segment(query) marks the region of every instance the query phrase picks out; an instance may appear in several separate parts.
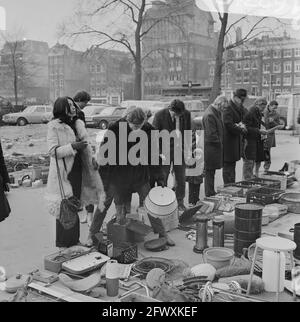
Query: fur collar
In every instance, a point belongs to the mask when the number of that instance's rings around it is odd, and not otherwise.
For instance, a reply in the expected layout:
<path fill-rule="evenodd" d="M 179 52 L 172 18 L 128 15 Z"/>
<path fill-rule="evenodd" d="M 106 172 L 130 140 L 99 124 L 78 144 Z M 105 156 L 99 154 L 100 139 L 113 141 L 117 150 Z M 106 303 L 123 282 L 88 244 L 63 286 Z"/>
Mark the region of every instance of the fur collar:
<path fill-rule="evenodd" d="M 55 129 L 65 131 L 69 131 L 73 133 L 73 131 L 70 126 L 66 124 L 61 122 L 60 120 L 56 119 L 51 121 L 48 123 L 48 129 Z"/>

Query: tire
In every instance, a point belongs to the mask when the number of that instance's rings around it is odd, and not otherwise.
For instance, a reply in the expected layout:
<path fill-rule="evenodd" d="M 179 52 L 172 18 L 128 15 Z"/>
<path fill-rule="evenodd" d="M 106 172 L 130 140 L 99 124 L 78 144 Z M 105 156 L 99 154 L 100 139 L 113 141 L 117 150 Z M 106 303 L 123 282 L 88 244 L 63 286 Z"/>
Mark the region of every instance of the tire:
<path fill-rule="evenodd" d="M 20 126 L 25 126 L 29 123 L 28 122 L 25 118 L 19 118 L 17 121 L 17 125 Z"/>
<path fill-rule="evenodd" d="M 106 130 L 108 127 L 108 122 L 104 120 L 103 120 L 99 123 L 98 127 L 103 130 Z"/>

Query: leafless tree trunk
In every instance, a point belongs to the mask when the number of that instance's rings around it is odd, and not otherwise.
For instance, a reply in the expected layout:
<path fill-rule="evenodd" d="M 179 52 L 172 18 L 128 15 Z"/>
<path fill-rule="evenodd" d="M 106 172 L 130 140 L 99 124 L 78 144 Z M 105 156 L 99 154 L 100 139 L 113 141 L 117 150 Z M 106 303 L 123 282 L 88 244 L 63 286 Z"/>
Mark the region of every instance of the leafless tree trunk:
<path fill-rule="evenodd" d="M 2 64 L 6 64 L 6 72 L 4 76 L 5 78 L 7 88 L 12 90 L 16 106 L 20 103 L 20 91 L 25 83 L 29 86 L 32 78 L 37 72 L 40 67 L 40 63 L 33 58 L 35 57 L 24 57 L 23 38 L 22 31 L 18 31 L 13 34 L 1 34 L 2 38 L 5 42 L 4 46 L 2 50 Z"/>
<path fill-rule="evenodd" d="M 284 23 L 279 20 L 281 19 L 266 17 L 261 17 L 256 20 L 250 27 L 248 32 L 239 40 L 227 45 L 225 44 L 225 40 L 232 30 L 242 22 L 247 20 L 247 16 L 243 16 L 238 19 L 232 23 L 228 26 L 230 16 L 229 9 L 231 5 L 234 0 L 224 2 L 224 7 L 221 9 L 215 0 L 215 7 L 217 10 L 219 19 L 221 23 L 221 28 L 219 33 L 217 50 L 216 54 L 215 65 L 215 70 L 212 90 L 210 98 L 210 103 L 212 103 L 215 99 L 221 92 L 221 86 L 223 70 L 224 63 L 223 58 L 225 52 L 245 44 L 250 41 L 262 34 L 274 33 L 275 30 L 265 26 L 262 26 L 262 23 L 268 19 L 272 19 L 282 24 Z"/>
<path fill-rule="evenodd" d="M 186 4 L 178 4 L 175 11 L 168 12 L 167 16 L 163 15 L 153 20 L 149 26 L 145 27 L 144 24 L 148 4 L 148 0 L 95 0 L 88 3 L 89 5 L 85 11 L 84 6 L 84 2 L 82 2 L 81 7 L 77 13 L 75 21 L 64 23 L 60 28 L 60 35 L 64 36 L 74 37 L 83 35 L 98 36 L 101 42 L 96 45 L 100 47 L 108 43 L 112 43 L 123 46 L 131 55 L 133 60 L 135 71 L 134 70 L 135 76 L 134 86 L 135 90 L 134 95 L 136 100 L 142 100 L 142 83 L 143 61 L 147 53 L 143 53 L 142 44 L 144 37 L 148 35 L 151 30 L 161 21 L 167 17 L 173 12 L 177 12 L 179 7 L 186 6 Z M 98 15 L 100 19 L 110 12 L 110 18 L 119 14 L 122 18 L 126 17 L 128 26 L 132 26 L 134 33 L 132 36 L 124 31 L 124 27 L 120 26 L 115 30 L 105 30 L 102 25 L 94 27 L 90 20 Z M 84 20 L 85 17 L 87 22 L 79 22 L 80 19 Z M 169 4 L 165 4 L 166 9 Z M 92 8 L 91 3 L 95 6 Z M 117 20 L 115 24 L 119 23 Z"/>

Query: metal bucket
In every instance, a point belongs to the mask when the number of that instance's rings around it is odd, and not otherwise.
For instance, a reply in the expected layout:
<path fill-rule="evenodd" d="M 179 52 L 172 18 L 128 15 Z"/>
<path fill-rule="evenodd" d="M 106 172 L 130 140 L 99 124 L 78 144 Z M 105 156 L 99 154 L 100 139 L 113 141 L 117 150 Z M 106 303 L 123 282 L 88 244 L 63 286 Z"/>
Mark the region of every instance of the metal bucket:
<path fill-rule="evenodd" d="M 254 243 L 255 243 L 257 239 L 261 237 L 262 225 L 262 218 L 263 206 L 254 204 L 238 204 L 235 209 L 235 221 L 234 244 L 234 248 L 235 254 L 238 258 L 243 255 L 243 249 L 250 247 Z"/>

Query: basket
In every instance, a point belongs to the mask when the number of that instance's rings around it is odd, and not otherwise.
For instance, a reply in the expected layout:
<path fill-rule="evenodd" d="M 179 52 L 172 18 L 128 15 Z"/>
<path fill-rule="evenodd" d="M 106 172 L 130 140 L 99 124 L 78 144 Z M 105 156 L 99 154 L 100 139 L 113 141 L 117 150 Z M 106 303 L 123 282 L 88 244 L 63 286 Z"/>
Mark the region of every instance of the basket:
<path fill-rule="evenodd" d="M 239 197 L 243 196 L 243 189 L 239 187 L 237 187 L 235 183 L 226 185 L 218 187 L 217 188 L 217 192 L 218 194 L 222 194 L 229 195 L 233 197 Z"/>
<path fill-rule="evenodd" d="M 292 213 L 299 214 L 300 214 L 300 193 L 287 193 L 282 195 L 279 201 L 282 204 L 288 206 L 288 211 Z"/>
<path fill-rule="evenodd" d="M 260 188 L 253 190 L 249 191 L 247 195 L 247 203 L 254 203 L 262 205 L 267 205 L 272 204 L 278 202 L 278 201 L 281 196 L 281 195 L 285 193 L 285 191 L 276 189 L 274 189 L 263 187 L 264 188 Z"/>
<path fill-rule="evenodd" d="M 252 178 L 254 179 L 249 180 L 249 182 L 258 183 L 256 184 L 261 184 L 262 186 L 266 186 L 270 188 L 277 189 L 281 189 L 281 182 L 278 180 L 273 179 L 257 178 Z"/>
<path fill-rule="evenodd" d="M 240 197 L 246 197 L 248 192 L 254 189 L 260 188 L 266 185 L 264 185 L 264 184 L 252 182 L 253 181 L 241 181 L 243 182 L 238 182 L 234 184 L 237 187 L 242 189 L 242 193 L 241 191 Z"/>
<path fill-rule="evenodd" d="M 285 190 L 287 189 L 288 178 L 284 173 L 280 172 L 267 171 L 267 172 L 261 175 L 261 178 L 266 179 L 276 180 L 280 181 L 281 184 L 280 189 Z"/>
<path fill-rule="evenodd" d="M 117 263 L 126 264 L 131 264 L 135 262 L 138 258 L 138 248 L 136 244 L 124 243 L 120 243 L 122 244 L 114 244 L 113 251 L 113 259 L 117 260 L 119 262 Z"/>

